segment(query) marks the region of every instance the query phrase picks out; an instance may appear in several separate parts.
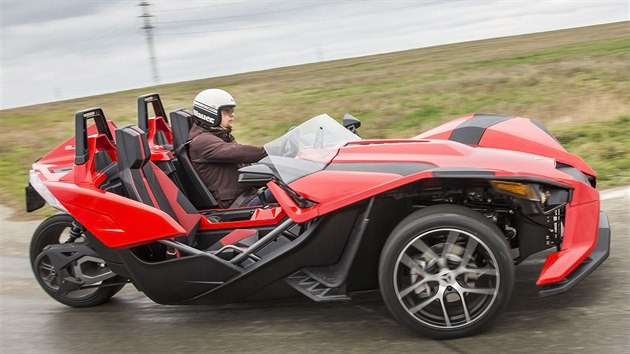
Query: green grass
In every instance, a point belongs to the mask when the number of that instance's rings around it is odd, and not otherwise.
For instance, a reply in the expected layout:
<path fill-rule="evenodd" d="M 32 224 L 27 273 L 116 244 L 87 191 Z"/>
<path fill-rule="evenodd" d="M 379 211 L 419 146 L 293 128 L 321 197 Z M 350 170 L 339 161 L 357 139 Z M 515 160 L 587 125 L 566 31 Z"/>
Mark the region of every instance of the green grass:
<path fill-rule="evenodd" d="M 95 106 L 101 106 L 108 117 L 120 125 L 136 122 L 136 97 L 149 92 L 159 92 L 168 111 L 190 107 L 192 100 L 199 91 L 212 87 L 220 87 L 233 93 L 238 105 L 234 133 L 240 143 L 261 144 L 274 138 L 305 119 L 324 112 L 339 120 L 347 112 L 362 120 L 361 135 L 366 138 L 403 138 L 413 136 L 461 115 L 475 112 L 508 114 L 540 119 L 559 136 L 567 149 L 583 157 L 599 174 L 601 187 L 630 183 L 628 175 L 627 121 L 630 110 L 630 22 L 612 24 L 463 43 L 254 72 L 151 87 L 0 111 L 0 202 L 23 211 L 23 191 L 31 163 L 73 134 L 73 116 L 76 111 Z"/>
<path fill-rule="evenodd" d="M 598 174 L 598 185 L 602 187 L 630 183 L 630 146 L 629 142 L 630 132 L 630 115 L 624 115 L 603 124 L 594 122 L 558 129 L 553 132 L 556 137 L 567 150 L 583 158 Z"/>
<path fill-rule="evenodd" d="M 538 51 L 512 57 L 504 58 L 483 60 L 467 64 L 467 69 L 472 69 L 480 67 L 497 69 L 495 68 L 504 67 L 524 65 L 533 65 L 552 62 L 561 62 L 567 57 L 571 57 L 582 56 L 586 58 L 613 56 L 617 55 L 623 56 L 630 51 L 630 38 L 616 38 L 607 40 L 601 40 L 565 46 L 548 50 Z"/>

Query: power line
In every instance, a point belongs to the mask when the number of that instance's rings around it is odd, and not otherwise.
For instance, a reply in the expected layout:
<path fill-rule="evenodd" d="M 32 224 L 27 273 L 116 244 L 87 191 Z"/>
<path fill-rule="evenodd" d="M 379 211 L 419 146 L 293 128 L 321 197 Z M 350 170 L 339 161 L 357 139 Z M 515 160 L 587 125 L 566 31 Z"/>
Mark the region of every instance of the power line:
<path fill-rule="evenodd" d="M 305 21 L 300 21 L 286 22 L 255 26 L 235 27 L 227 27 L 209 30 L 185 32 L 165 33 L 156 33 L 156 36 L 187 35 L 196 34 L 237 31 L 242 30 L 260 29 L 272 27 L 283 26 L 294 24 L 300 24 L 321 22 L 340 17 L 340 16 L 332 17 L 330 16 L 325 18 L 321 18 Z M 353 14 L 353 17 L 386 13 L 399 11 L 412 8 L 416 8 L 430 6 L 447 2 L 450 0 L 436 0 L 433 1 L 418 3 L 401 7 L 358 13 Z M 183 22 L 189 22 L 188 20 Z"/>
<path fill-rule="evenodd" d="M 349 1 L 339 3 L 320 3 L 290 8 L 271 11 L 258 12 L 227 16 L 211 17 L 200 19 L 192 19 L 168 21 L 159 21 L 158 24 L 166 24 L 189 23 L 199 22 L 212 23 L 214 24 L 222 22 L 230 22 L 235 20 L 268 15 L 289 14 L 301 11 L 305 9 L 309 9 L 321 7 L 328 7 L 332 5 L 336 6 L 349 4 L 359 2 L 359 0 Z"/>
<path fill-rule="evenodd" d="M 139 5 L 143 10 L 143 14 L 138 17 L 144 18 L 144 26 L 140 28 L 146 31 L 146 38 L 148 47 L 153 79 L 155 84 L 159 84 L 159 76 L 157 66 L 157 59 L 155 55 L 153 40 L 153 29 L 156 28 L 151 25 L 151 17 L 153 17 L 149 12 L 149 8 L 150 4 L 146 1 L 141 1 Z"/>
<path fill-rule="evenodd" d="M 166 12 L 174 12 L 191 10 L 212 7 L 219 7 L 234 6 L 235 4 L 246 3 L 248 2 L 246 1 L 240 1 L 240 2 L 225 4 L 218 5 L 213 3 L 205 5 L 191 7 L 181 8 L 170 9 L 154 10 L 155 13 Z"/>

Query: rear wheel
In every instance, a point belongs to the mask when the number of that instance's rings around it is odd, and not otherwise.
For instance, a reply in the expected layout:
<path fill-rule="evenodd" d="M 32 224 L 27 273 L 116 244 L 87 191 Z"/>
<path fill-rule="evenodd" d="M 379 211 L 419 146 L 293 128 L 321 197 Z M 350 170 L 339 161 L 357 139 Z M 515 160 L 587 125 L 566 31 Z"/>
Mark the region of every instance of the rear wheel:
<path fill-rule="evenodd" d="M 455 338 L 474 334 L 485 329 L 502 310 L 510 297 L 514 281 L 514 269 L 509 249 L 498 227 L 477 212 L 461 206 L 451 205 L 438 205 L 425 208 L 409 215 L 393 230 L 382 251 L 379 267 L 379 280 L 382 296 L 390 312 L 402 323 L 422 334 L 435 338 Z"/>
<path fill-rule="evenodd" d="M 81 243 L 86 244 L 86 240 L 80 228 L 73 229 L 74 218 L 67 214 L 56 214 L 43 221 L 36 230 L 30 243 L 30 260 L 34 274 L 41 287 L 53 298 L 63 304 L 74 307 L 87 307 L 99 305 L 106 302 L 114 295 L 123 288 L 124 284 L 113 285 L 121 282 L 121 278 L 117 276 L 102 281 L 88 287 L 75 290 L 64 294 L 59 291 L 62 277 L 54 267 L 50 258 L 46 255 L 40 256 L 45 247 L 49 245 L 65 243 Z M 86 257 L 80 264 L 80 273 L 93 279 L 106 278 L 112 273 L 102 260 L 92 257 Z M 74 270 L 79 268 L 72 268 L 68 270 L 72 276 L 77 276 Z"/>

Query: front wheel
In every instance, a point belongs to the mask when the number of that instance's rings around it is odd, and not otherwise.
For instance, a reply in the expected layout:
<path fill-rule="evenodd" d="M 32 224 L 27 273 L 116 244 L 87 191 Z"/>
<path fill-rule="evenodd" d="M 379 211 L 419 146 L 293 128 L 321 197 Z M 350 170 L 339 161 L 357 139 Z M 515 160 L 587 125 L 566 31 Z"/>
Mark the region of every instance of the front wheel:
<path fill-rule="evenodd" d="M 72 307 L 88 307 L 103 304 L 124 287 L 119 276 L 114 276 L 102 260 L 92 257 L 87 257 L 81 265 L 80 270 L 83 275 L 88 276 L 92 279 L 106 279 L 86 288 L 82 288 L 65 293 L 60 290 L 61 276 L 48 255 L 40 255 L 46 246 L 65 243 L 87 244 L 81 229 L 73 217 L 67 214 L 56 214 L 43 221 L 35 231 L 30 246 L 30 260 L 34 274 L 41 287 L 52 297 L 59 302 Z M 68 270 L 72 276 L 79 276 L 72 268 Z"/>
<path fill-rule="evenodd" d="M 514 268 L 509 249 L 502 234 L 496 225 L 487 220 L 483 215 L 465 207 L 453 205 L 438 205 L 425 208 L 409 215 L 393 230 L 382 251 L 379 266 L 379 283 L 382 296 L 387 307 L 397 320 L 423 335 L 440 339 L 462 337 L 480 332 L 492 323 L 509 301 L 514 281 Z"/>

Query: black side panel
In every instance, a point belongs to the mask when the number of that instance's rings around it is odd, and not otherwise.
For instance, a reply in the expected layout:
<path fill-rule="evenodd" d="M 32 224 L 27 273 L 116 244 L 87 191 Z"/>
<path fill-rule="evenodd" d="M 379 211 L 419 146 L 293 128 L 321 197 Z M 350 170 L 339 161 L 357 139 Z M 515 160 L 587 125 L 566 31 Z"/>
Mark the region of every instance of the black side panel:
<path fill-rule="evenodd" d="M 137 286 L 150 298 L 157 303 L 166 304 L 176 304 L 183 303 L 215 288 L 239 273 L 237 268 L 215 257 L 214 258 L 203 255 L 194 255 L 153 263 L 144 262 L 138 258 L 129 250 L 119 251 L 119 256 L 126 266 L 130 277 Z"/>
<path fill-rule="evenodd" d="M 349 237 L 353 225 L 357 216 L 362 209 L 355 205 L 323 217 L 321 221 L 312 225 L 309 229 L 296 239 L 266 254 L 262 260 L 246 268 L 244 273 L 213 291 L 190 300 L 187 304 L 204 304 L 218 302 L 228 302 L 258 300 L 263 298 L 263 294 L 258 293 L 259 289 L 266 288 L 264 295 L 272 297 L 279 297 L 294 296 L 298 292 L 287 286 L 283 281 L 279 281 L 305 267 L 331 265 L 338 262 Z"/>
<path fill-rule="evenodd" d="M 493 125 L 497 124 L 512 118 L 512 116 L 495 115 L 487 114 L 477 114 L 465 121 L 452 131 L 449 140 L 456 141 L 462 143 L 475 145 L 479 143 L 486 129 Z"/>
<path fill-rule="evenodd" d="M 365 234 L 362 241 L 351 268 L 346 287 L 348 292 L 367 290 L 378 288 L 378 264 L 382 248 L 394 227 L 405 217 L 409 214 L 409 210 L 411 210 L 411 199 L 399 199 L 382 197 L 376 199 Z"/>

